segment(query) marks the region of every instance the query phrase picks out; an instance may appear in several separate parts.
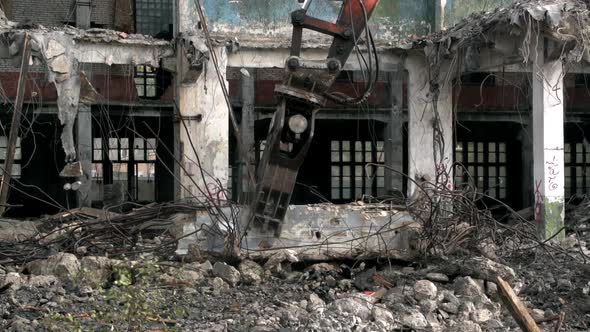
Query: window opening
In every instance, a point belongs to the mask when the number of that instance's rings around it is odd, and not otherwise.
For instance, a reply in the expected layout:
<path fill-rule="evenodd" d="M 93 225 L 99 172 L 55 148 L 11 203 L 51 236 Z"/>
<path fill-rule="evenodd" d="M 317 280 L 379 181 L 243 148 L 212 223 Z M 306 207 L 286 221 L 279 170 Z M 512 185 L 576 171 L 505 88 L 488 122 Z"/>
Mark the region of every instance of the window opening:
<path fill-rule="evenodd" d="M 455 152 L 455 161 L 461 165 L 456 165 L 454 181 L 457 188 L 468 184 L 476 187 L 478 192 L 483 193 L 500 200 L 505 200 L 507 197 L 507 147 L 505 142 L 457 142 Z"/>
<path fill-rule="evenodd" d="M 365 167 L 369 163 L 384 164 L 384 141 L 379 141 L 374 144 L 370 141 L 331 141 L 331 200 L 343 200 L 360 199 L 363 195 L 376 196 L 384 194 L 385 190 L 384 168 L 375 166 Z"/>
<path fill-rule="evenodd" d="M 11 173 L 12 178 L 19 179 L 21 176 L 21 161 L 22 157 L 21 142 L 21 138 L 17 137 L 15 150 L 14 155 L 14 159 Z M 3 165 L 7 155 L 7 148 L 8 138 L 5 136 L 0 136 L 0 162 Z M 3 169 L 0 168 L 0 175 L 3 175 Z"/>
<path fill-rule="evenodd" d="M 134 78 L 137 91 L 138 98 L 157 98 L 157 78 L 156 80 L 157 69 L 151 66 L 145 65 L 136 65 L 135 68 L 135 76 Z"/>
<path fill-rule="evenodd" d="M 567 198 L 575 195 L 584 195 L 588 193 L 590 189 L 590 148 L 585 144 L 580 142 L 578 143 L 565 143 L 564 147 L 565 183 L 565 194 Z"/>

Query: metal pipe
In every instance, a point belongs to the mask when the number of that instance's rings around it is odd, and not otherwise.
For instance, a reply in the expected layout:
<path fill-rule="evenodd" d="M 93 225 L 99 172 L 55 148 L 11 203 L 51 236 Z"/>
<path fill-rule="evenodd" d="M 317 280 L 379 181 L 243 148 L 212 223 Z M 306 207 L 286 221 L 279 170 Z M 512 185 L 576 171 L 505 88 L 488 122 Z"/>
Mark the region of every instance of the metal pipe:
<path fill-rule="evenodd" d="M 308 10 L 313 0 L 305 0 L 305 1 L 302 6 L 302 9 L 307 10 Z"/>

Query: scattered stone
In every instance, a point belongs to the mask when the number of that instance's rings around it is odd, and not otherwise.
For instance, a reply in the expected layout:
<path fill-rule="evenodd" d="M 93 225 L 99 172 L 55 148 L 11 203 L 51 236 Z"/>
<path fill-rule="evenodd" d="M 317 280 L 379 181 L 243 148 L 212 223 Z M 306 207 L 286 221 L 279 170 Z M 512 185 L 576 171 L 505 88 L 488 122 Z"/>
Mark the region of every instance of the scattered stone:
<path fill-rule="evenodd" d="M 313 313 L 317 313 L 320 315 L 324 312 L 326 308 L 326 304 L 317 294 L 313 293 L 309 294 L 309 299 L 307 303 L 307 307 L 306 308 L 308 312 Z"/>
<path fill-rule="evenodd" d="M 213 275 L 222 279 L 232 286 L 236 286 L 240 280 L 240 272 L 234 267 L 222 262 L 216 262 L 213 267 Z"/>
<path fill-rule="evenodd" d="M 493 318 L 493 314 L 490 310 L 486 309 L 482 309 L 478 310 L 475 310 L 475 311 L 471 313 L 470 318 L 475 322 L 480 324 L 485 322 Z"/>
<path fill-rule="evenodd" d="M 476 281 L 470 277 L 459 277 L 455 279 L 454 286 L 454 290 L 456 295 L 462 296 L 466 296 L 471 297 L 476 296 L 480 296 L 484 294 L 484 291 Z"/>
<path fill-rule="evenodd" d="M 494 299 L 498 296 L 498 287 L 496 283 L 486 281 L 485 286 L 486 290 L 486 294 L 491 298 L 495 298 Z"/>
<path fill-rule="evenodd" d="M 337 284 L 337 282 L 335 278 L 331 276 L 327 276 L 325 279 L 326 285 L 329 287 L 335 287 Z"/>
<path fill-rule="evenodd" d="M 36 260 L 31 262 L 26 265 L 25 269 L 35 275 L 55 275 L 61 282 L 65 283 L 72 282 L 76 276 L 80 272 L 81 266 L 75 255 L 67 253 L 59 253 L 53 256 L 51 256 L 45 260 Z"/>
<path fill-rule="evenodd" d="M 428 326 L 428 322 L 425 316 L 421 312 L 416 309 L 407 309 L 402 315 L 401 320 L 402 324 L 411 328 L 419 330 L 426 328 Z"/>
<path fill-rule="evenodd" d="M 419 306 L 420 304 L 420 309 L 423 314 L 427 315 L 434 312 L 437 308 L 437 302 L 433 300 L 430 300 L 427 299 L 420 301 Z"/>
<path fill-rule="evenodd" d="M 247 285 L 257 285 L 261 283 L 264 277 L 264 269 L 259 265 L 255 262 L 250 260 L 244 260 L 239 264 L 238 269 L 240 273 L 243 283 Z"/>
<path fill-rule="evenodd" d="M 208 283 L 209 287 L 213 288 L 215 291 L 215 289 L 224 290 L 228 290 L 231 288 L 230 287 L 223 279 L 219 277 L 214 277 L 216 278 L 209 279 Z"/>
<path fill-rule="evenodd" d="M 376 268 L 370 268 L 372 269 L 365 270 L 357 274 L 354 279 L 354 284 L 357 289 L 361 291 L 368 290 L 373 290 L 374 288 L 374 284 L 373 277 L 376 273 Z"/>
<path fill-rule="evenodd" d="M 573 285 L 571 281 L 567 279 L 559 279 L 557 282 L 557 290 L 559 291 L 563 291 L 563 292 L 571 290 L 573 287 Z"/>
<path fill-rule="evenodd" d="M 481 328 L 478 324 L 468 320 L 464 320 L 456 323 L 449 328 L 447 332 L 482 332 Z"/>
<path fill-rule="evenodd" d="M 543 310 L 537 309 L 533 309 L 532 311 L 531 309 L 531 314 L 532 318 L 536 321 L 543 319 L 545 317 L 545 313 Z"/>
<path fill-rule="evenodd" d="M 113 271 L 113 261 L 106 257 L 86 256 L 80 260 L 81 269 L 80 276 L 81 282 L 82 282 L 94 288 L 98 288 L 104 286 L 108 282 L 112 275 Z"/>
<path fill-rule="evenodd" d="M 426 275 L 426 279 L 427 279 L 434 282 L 439 282 L 444 283 L 449 282 L 449 278 L 447 275 L 440 273 L 429 273 Z"/>
<path fill-rule="evenodd" d="M 329 308 L 334 311 L 348 313 L 352 315 L 357 316 L 363 320 L 369 320 L 372 315 L 372 309 L 373 305 L 359 298 L 353 297 L 347 297 L 349 298 L 338 299 L 333 302 L 329 305 Z"/>
<path fill-rule="evenodd" d="M 392 329 L 396 328 L 397 324 L 395 319 L 393 313 L 385 307 L 381 305 L 373 305 L 372 316 L 374 321 L 379 325 L 385 328 Z"/>
<path fill-rule="evenodd" d="M 178 280 L 183 283 L 191 285 L 197 284 L 205 279 L 205 278 L 201 273 L 194 271 L 187 270 L 183 270 L 179 272 L 178 276 Z"/>
<path fill-rule="evenodd" d="M 28 280 L 27 282 L 27 286 L 33 287 L 44 288 L 48 288 L 56 285 L 59 284 L 59 280 L 54 276 L 53 275 L 45 276 L 31 275 Z"/>
<path fill-rule="evenodd" d="M 209 262 L 211 261 L 205 261 L 205 262 L 200 264 L 199 267 L 200 270 L 207 273 L 211 272 L 213 269 L 213 265 Z"/>
<path fill-rule="evenodd" d="M 437 296 L 437 287 L 431 281 L 425 280 L 418 280 L 414 285 L 414 294 L 415 298 L 419 301 L 424 300 L 434 300 Z"/>
<path fill-rule="evenodd" d="M 474 278 L 481 279 L 488 281 L 494 281 L 497 275 L 509 282 L 513 282 L 516 278 L 516 274 L 512 268 L 494 261 L 485 257 L 471 257 L 466 259 L 454 262 L 450 262 L 443 267 L 441 272 L 443 272 L 448 275 L 457 275 L 470 276 Z"/>
<path fill-rule="evenodd" d="M 13 290 L 17 290 L 21 288 L 26 282 L 22 275 L 18 273 L 14 272 L 9 272 L 4 278 L 1 288 L 8 286 Z"/>
<path fill-rule="evenodd" d="M 459 310 L 459 306 L 457 304 L 448 302 L 450 303 L 444 303 L 440 304 L 440 309 L 450 314 L 457 314 Z"/>

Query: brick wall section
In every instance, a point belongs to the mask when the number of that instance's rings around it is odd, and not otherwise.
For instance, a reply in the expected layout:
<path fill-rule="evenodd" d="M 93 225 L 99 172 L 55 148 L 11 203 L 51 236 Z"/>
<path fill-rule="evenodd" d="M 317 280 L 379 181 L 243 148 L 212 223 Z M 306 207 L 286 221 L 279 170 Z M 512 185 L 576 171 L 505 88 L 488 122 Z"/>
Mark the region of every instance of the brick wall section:
<path fill-rule="evenodd" d="M 60 26 L 67 22 L 75 23 L 76 19 L 76 0 L 19 0 L 13 2 L 11 11 L 8 15 L 11 20 L 19 22 L 24 22 L 28 19 L 32 22 L 47 26 Z M 115 5 L 115 0 L 92 0 L 92 7 L 91 22 L 112 29 L 114 28 Z"/>

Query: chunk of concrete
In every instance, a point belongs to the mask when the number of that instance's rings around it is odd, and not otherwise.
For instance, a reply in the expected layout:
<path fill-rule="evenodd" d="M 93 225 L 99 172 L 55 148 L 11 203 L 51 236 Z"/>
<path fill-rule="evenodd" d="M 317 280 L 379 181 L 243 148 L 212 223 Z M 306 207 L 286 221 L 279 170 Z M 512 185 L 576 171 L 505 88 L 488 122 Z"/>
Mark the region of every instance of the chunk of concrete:
<path fill-rule="evenodd" d="M 87 256 L 82 258 L 80 262 L 81 266 L 81 281 L 89 286 L 94 288 L 98 288 L 104 286 L 106 282 L 110 279 L 113 272 L 113 261 L 106 257 Z"/>
<path fill-rule="evenodd" d="M 75 278 L 81 269 L 80 263 L 75 255 L 67 253 L 59 253 L 53 256 L 52 256 L 45 260 L 36 260 L 26 264 L 26 268 L 31 274 L 40 275 L 54 275 L 63 283 L 73 282 Z"/>
<path fill-rule="evenodd" d="M 364 320 L 369 320 L 372 316 L 372 309 L 373 305 L 359 298 L 353 297 L 347 297 L 349 298 L 338 299 L 331 303 L 329 307 L 332 310 L 338 312 L 345 312 L 358 317 Z"/>
<path fill-rule="evenodd" d="M 414 285 L 414 294 L 415 298 L 419 301 L 424 300 L 434 300 L 437 296 L 437 287 L 431 281 L 425 280 L 418 280 Z"/>
<path fill-rule="evenodd" d="M 62 74 L 66 74 L 70 72 L 71 68 L 71 64 L 69 59 L 64 55 L 60 55 L 52 60 L 49 65 L 51 70 L 56 73 Z"/>
<path fill-rule="evenodd" d="M 47 59 L 51 59 L 57 56 L 64 54 L 66 50 L 64 46 L 58 42 L 52 39 L 48 41 L 48 44 L 45 53 L 46 60 Z"/>
<path fill-rule="evenodd" d="M 240 272 L 234 267 L 221 262 L 216 262 L 213 267 L 213 275 L 222 279 L 232 286 L 236 286 L 240 280 Z"/>
<path fill-rule="evenodd" d="M 244 260 L 239 264 L 238 269 L 241 275 L 242 280 L 244 284 L 249 285 L 256 285 L 261 283 L 263 279 L 264 275 L 264 269 L 259 265 L 255 262 L 250 260 Z"/>

